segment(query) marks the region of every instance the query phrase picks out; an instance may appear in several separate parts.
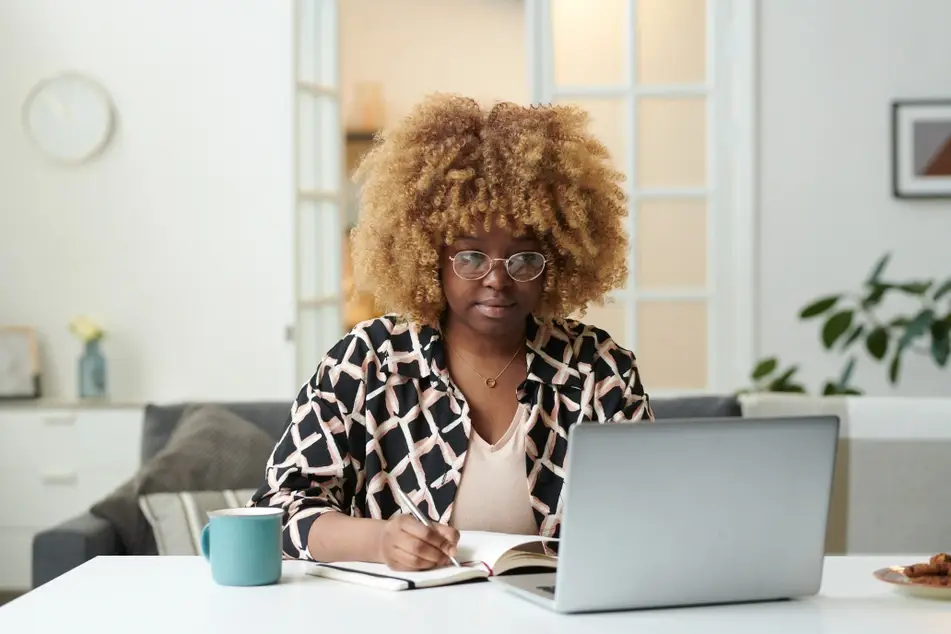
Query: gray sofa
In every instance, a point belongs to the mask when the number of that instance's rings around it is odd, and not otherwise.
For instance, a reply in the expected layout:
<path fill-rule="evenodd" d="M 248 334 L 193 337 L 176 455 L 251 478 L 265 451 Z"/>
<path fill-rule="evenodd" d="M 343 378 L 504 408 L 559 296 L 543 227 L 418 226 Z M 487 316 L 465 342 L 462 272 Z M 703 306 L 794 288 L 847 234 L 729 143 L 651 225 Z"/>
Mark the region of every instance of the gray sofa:
<path fill-rule="evenodd" d="M 99 555 L 124 555 L 123 546 L 114 527 L 107 521 L 88 512 L 35 535 L 33 546 L 32 585 L 37 587 Z M 732 417 L 741 415 L 740 403 L 731 396 L 705 396 L 697 397 L 651 400 L 656 418 Z M 149 405 L 144 410 L 141 462 L 145 463 L 164 447 L 189 404 Z M 225 407 L 264 430 L 276 441 L 280 436 L 288 421 L 289 401 L 255 403 L 220 403 Z"/>

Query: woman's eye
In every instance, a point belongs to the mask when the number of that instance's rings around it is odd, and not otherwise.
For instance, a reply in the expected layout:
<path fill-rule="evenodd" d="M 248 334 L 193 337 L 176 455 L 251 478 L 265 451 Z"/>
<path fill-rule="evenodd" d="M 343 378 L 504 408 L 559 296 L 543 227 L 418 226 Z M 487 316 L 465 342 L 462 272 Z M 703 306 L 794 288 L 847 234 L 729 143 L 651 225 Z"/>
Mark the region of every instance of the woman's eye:
<path fill-rule="evenodd" d="M 479 253 L 469 252 L 464 252 L 457 255 L 457 258 L 464 264 L 468 266 L 480 266 L 484 261 L 486 257 Z"/>
<path fill-rule="evenodd" d="M 531 253 L 521 254 L 514 258 L 513 264 L 514 264 L 521 268 L 538 268 L 542 263 L 544 258 L 537 254 Z"/>

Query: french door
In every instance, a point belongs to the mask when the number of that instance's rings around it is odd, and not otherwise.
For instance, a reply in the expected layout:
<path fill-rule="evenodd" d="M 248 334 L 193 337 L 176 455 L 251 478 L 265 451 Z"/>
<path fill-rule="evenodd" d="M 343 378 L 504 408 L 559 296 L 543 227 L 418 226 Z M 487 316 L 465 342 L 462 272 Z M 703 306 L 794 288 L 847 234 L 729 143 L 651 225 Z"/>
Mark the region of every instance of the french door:
<path fill-rule="evenodd" d="M 295 321 L 292 335 L 295 341 L 297 386 L 301 385 L 311 377 L 322 357 L 342 335 L 343 296 L 341 283 L 343 234 L 342 209 L 343 130 L 340 105 L 338 0 L 294 0 L 295 115 L 294 119 L 295 171 L 294 177 Z"/>
<path fill-rule="evenodd" d="M 533 103 L 574 103 L 591 113 L 591 129 L 608 148 L 616 167 L 625 174 L 629 203 L 628 229 L 631 240 L 628 263 L 630 273 L 626 287 L 614 293 L 605 306 L 590 306 L 583 320 L 605 329 L 637 355 L 647 388 L 654 394 L 733 390 L 748 372 L 752 356 L 748 243 L 749 222 L 737 212 L 750 202 L 739 198 L 745 173 L 743 138 L 732 131 L 746 102 L 738 83 L 727 52 L 739 53 L 736 38 L 748 17 L 736 10 L 737 0 L 526 0 L 527 43 Z"/>

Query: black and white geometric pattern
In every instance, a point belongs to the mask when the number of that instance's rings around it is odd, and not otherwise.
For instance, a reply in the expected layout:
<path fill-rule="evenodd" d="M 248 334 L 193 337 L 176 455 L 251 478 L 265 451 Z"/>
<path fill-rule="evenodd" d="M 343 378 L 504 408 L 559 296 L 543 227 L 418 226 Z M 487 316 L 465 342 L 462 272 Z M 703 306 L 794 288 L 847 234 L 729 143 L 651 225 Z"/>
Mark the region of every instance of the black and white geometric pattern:
<path fill-rule="evenodd" d="M 324 512 L 337 511 L 360 517 L 387 519 L 399 510 L 393 487 L 400 486 L 432 520 L 448 523 L 462 476 L 471 427 L 466 399 L 450 378 L 445 361 L 445 348 L 439 330 L 388 315 L 358 325 L 330 350 L 292 405 L 288 425 L 266 465 L 266 481 L 247 504 L 282 507 L 285 511 L 284 552 L 288 558 L 312 559 L 306 549 L 308 532 L 314 520 Z M 526 453 L 527 483 L 540 535 L 554 537 L 559 535 L 568 429 L 581 420 L 604 422 L 654 420 L 633 354 L 617 345 L 605 331 L 571 320 L 548 322 L 529 317 L 527 324 L 527 378 L 517 390 L 517 399 L 528 406 Z"/>

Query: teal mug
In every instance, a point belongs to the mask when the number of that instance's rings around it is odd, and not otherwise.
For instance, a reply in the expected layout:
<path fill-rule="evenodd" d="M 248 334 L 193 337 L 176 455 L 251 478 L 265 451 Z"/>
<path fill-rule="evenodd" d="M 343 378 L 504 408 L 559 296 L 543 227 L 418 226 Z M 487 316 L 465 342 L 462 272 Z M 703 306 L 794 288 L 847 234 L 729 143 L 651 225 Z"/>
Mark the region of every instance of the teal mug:
<path fill-rule="evenodd" d="M 201 553 L 210 564 L 213 581 L 225 586 L 257 586 L 277 583 L 281 577 L 282 567 L 282 509 L 262 507 L 232 508 L 213 511 L 208 514 L 209 522 L 204 526 L 201 536 Z"/>

